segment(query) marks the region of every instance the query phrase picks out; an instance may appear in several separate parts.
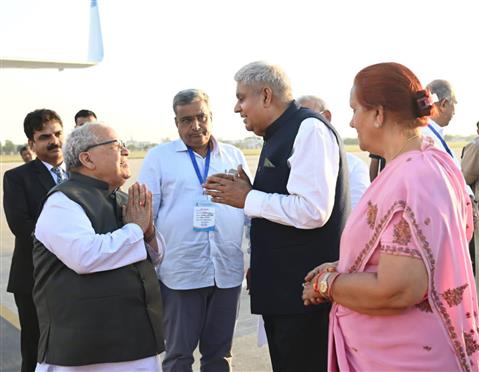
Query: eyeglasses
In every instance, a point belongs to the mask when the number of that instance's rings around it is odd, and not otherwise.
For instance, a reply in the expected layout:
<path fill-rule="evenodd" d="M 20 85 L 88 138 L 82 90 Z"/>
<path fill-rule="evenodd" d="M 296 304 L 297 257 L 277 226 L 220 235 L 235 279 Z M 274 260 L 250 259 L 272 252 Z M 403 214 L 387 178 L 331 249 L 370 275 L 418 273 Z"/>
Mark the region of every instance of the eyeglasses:
<path fill-rule="evenodd" d="M 122 141 L 117 139 L 112 139 L 114 140 L 110 140 L 103 142 L 95 144 L 89 146 L 84 150 L 85 152 L 93 148 L 104 145 L 116 143 L 117 151 L 122 151 L 123 149 L 127 149 L 127 148 L 126 144 Z"/>
<path fill-rule="evenodd" d="M 199 113 L 199 114 L 191 116 L 186 116 L 178 119 L 179 123 L 183 125 L 191 125 L 195 120 L 195 118 L 198 122 L 203 124 L 207 122 L 209 117 L 209 114 L 203 113 Z"/>

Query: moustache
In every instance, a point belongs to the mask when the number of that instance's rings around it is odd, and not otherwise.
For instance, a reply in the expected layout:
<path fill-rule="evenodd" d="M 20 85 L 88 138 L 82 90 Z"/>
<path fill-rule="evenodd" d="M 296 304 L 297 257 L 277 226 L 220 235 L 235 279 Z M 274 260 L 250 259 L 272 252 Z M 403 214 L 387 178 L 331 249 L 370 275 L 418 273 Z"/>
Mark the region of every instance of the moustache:
<path fill-rule="evenodd" d="M 50 151 L 54 149 L 60 148 L 60 146 L 56 144 L 51 144 L 47 145 L 47 150 Z"/>

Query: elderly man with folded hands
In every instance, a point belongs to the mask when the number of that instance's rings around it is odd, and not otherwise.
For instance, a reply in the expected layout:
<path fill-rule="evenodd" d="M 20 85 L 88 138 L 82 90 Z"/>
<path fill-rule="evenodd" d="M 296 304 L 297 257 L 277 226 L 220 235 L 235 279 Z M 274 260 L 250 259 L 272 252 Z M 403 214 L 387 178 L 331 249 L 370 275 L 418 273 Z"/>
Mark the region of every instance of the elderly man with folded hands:
<path fill-rule="evenodd" d="M 132 371 L 137 370 L 160 371 L 161 365 L 158 356 L 164 349 L 163 336 L 161 295 L 154 268 L 163 257 L 163 238 L 155 230 L 152 217 L 152 196 L 145 186 L 136 183 L 129 188 L 128 195 L 118 189 L 131 175 L 127 162 L 128 150 L 111 127 L 98 124 L 86 124 L 71 133 L 64 147 L 65 162 L 70 175 L 69 180 L 58 185 L 49 192 L 36 226 L 33 255 L 34 267 L 34 298 L 39 318 L 40 336 L 37 371 Z"/>

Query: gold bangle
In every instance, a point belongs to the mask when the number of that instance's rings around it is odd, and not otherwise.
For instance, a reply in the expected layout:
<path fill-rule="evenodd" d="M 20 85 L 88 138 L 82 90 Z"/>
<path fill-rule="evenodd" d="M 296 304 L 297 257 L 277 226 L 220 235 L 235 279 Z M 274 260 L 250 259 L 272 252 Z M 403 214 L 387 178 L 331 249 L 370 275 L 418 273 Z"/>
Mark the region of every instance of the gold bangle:
<path fill-rule="evenodd" d="M 328 285 L 328 291 L 327 295 L 329 299 L 330 302 L 334 302 L 333 293 L 333 289 L 336 279 L 342 274 L 338 273 L 334 273 L 330 278 Z"/>

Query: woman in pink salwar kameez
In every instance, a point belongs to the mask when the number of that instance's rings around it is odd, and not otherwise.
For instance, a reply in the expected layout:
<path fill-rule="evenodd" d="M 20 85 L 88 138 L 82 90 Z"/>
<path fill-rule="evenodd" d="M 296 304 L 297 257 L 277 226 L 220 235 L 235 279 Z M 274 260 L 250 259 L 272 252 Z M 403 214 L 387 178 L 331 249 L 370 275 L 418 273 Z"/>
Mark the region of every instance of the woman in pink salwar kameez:
<path fill-rule="evenodd" d="M 333 302 L 330 318 L 329 370 L 334 371 L 479 371 L 478 307 L 476 289 L 468 248 L 473 229 L 471 202 L 465 190 L 465 183 L 461 173 L 448 154 L 434 147 L 432 140 L 420 137 L 418 128 L 424 124 L 433 107 L 429 93 L 423 90 L 416 76 L 404 66 L 394 63 L 382 63 L 365 68 L 356 76 L 351 94 L 351 103 L 354 113 L 351 124 L 357 131 L 361 149 L 386 157 L 387 166 L 371 185 L 351 215 L 342 235 L 339 262 L 321 265 L 307 275 L 303 297 L 306 306 L 328 300 Z"/>

